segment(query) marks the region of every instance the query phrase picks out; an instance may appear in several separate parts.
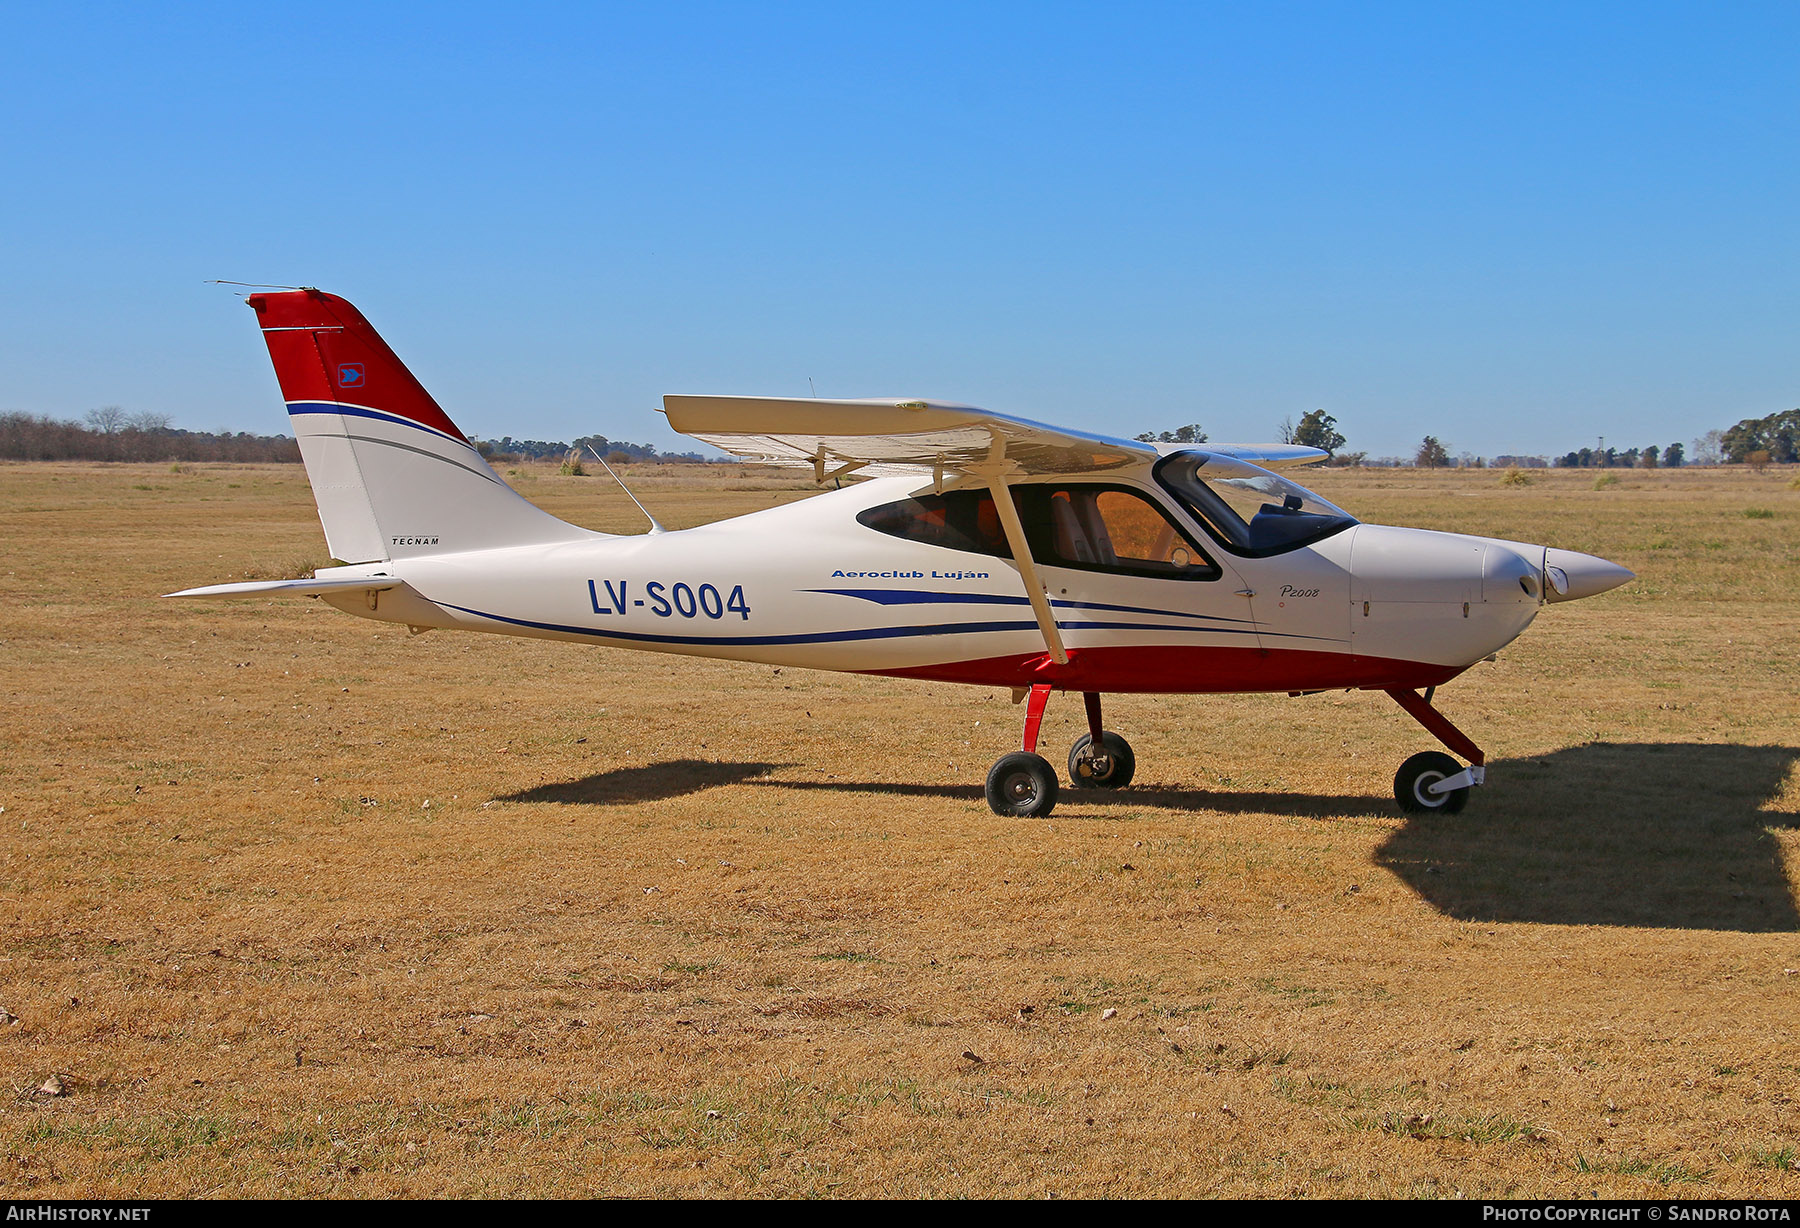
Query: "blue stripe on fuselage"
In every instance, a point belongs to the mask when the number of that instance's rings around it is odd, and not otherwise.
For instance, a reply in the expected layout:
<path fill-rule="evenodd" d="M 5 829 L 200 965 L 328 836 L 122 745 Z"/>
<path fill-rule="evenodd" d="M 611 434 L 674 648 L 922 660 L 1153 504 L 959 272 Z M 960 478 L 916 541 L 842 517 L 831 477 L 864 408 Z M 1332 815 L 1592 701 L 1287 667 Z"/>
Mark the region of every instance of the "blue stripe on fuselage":
<path fill-rule="evenodd" d="M 695 646 L 773 646 L 1020 631 L 1037 631 L 1037 621 L 977 622 L 929 626 L 902 626 L 757 636 L 684 636 L 615 631 L 511 617 L 440 601 L 435 604 L 481 618 L 512 625 L 600 639 Z M 1187 630 L 1163 625 L 1117 622 L 1057 622 L 1062 630 L 1131 630 L 1167 632 Z M 1255 635 L 1255 630 L 1235 628 L 1193 628 L 1210 634 Z M 1279 638 L 1317 639 L 1321 637 L 1283 635 Z"/>
<path fill-rule="evenodd" d="M 1022 596 L 994 595 L 971 593 L 952 593 L 912 590 L 868 589 L 828 589 L 824 590 L 802 590 L 819 594 L 847 596 L 886 605 L 933 604 L 980 604 L 1029 605 L 1029 600 Z M 1198 613 L 1103 603 L 1051 600 L 1052 607 L 1067 609 L 1085 609 L 1197 619 L 1229 623 L 1247 623 L 1251 621 Z"/>

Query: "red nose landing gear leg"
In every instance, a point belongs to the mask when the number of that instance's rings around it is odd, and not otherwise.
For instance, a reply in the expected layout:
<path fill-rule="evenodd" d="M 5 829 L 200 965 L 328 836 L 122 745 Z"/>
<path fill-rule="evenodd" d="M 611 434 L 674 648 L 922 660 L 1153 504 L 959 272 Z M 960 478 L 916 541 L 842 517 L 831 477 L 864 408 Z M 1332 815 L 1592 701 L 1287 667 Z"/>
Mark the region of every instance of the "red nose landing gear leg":
<path fill-rule="evenodd" d="M 1116 789 L 1129 785 L 1135 770 L 1135 758 L 1131 748 L 1123 737 L 1102 727 L 1101 694 L 1087 691 L 1084 696 L 1089 732 L 1074 743 L 1069 754 L 1068 765 L 1070 781 L 1076 787 Z"/>
<path fill-rule="evenodd" d="M 1057 799 L 1058 780 L 1050 764 L 1035 752 L 1043 715 L 1052 689 L 1049 684 L 1036 684 L 1029 688 L 1022 751 L 1005 755 L 995 762 L 987 777 L 985 791 L 991 809 L 998 815 L 1012 817 L 1044 817 L 1051 813 Z"/>
<path fill-rule="evenodd" d="M 1404 812 L 1457 814 L 1465 807 L 1471 787 L 1482 785 L 1485 779 L 1485 753 L 1430 704 L 1435 687 L 1421 695 L 1409 689 L 1390 689 L 1385 692 L 1449 749 L 1469 760 L 1471 767 L 1461 767 L 1456 760 L 1440 752 L 1423 752 L 1407 759 L 1398 770 L 1394 785 L 1395 797 Z"/>

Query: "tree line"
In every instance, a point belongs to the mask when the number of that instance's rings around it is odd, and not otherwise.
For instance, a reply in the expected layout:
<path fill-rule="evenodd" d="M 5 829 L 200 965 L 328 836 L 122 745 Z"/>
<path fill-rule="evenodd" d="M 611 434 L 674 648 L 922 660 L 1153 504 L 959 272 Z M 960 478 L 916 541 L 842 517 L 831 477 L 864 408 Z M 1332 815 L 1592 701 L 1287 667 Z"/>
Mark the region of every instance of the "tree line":
<path fill-rule="evenodd" d="M 1720 434 L 1719 445 L 1726 460 L 1732 463 L 1792 463 L 1800 461 L 1800 408 L 1772 414 L 1760 419 L 1745 419 Z"/>
<path fill-rule="evenodd" d="M 129 415 L 117 407 L 106 407 L 88 413 L 85 424 L 20 412 L 0 413 L 0 459 L 34 461 L 71 461 L 159 462 L 220 461 L 240 463 L 292 463 L 301 460 L 297 441 L 284 435 L 267 436 L 244 433 L 191 431 L 172 427 L 167 416 L 147 413 Z"/>
<path fill-rule="evenodd" d="M 1369 458 L 1366 452 L 1344 452 L 1347 439 L 1333 416 L 1320 409 L 1304 414 L 1297 424 L 1290 418 L 1279 424 L 1281 442 L 1321 449 L 1329 454 L 1325 464 L 1346 466 L 1483 467 L 1490 465 L 1529 468 L 1676 468 L 1691 464 L 1735 464 L 1800 463 L 1800 409 L 1778 412 L 1759 419 L 1746 419 L 1726 430 L 1712 430 L 1694 441 L 1692 454 L 1682 442 L 1627 448 L 1579 448 L 1557 457 L 1505 455 L 1490 460 L 1464 453 L 1454 457 L 1438 436 L 1426 435 L 1410 457 Z M 1199 424 L 1188 424 L 1172 431 L 1144 432 L 1134 438 L 1144 442 L 1202 444 L 1209 436 Z"/>
<path fill-rule="evenodd" d="M 1604 451 L 1584 447 L 1559 457 L 1556 463 L 1558 467 L 1573 468 L 1678 468 L 1686 464 L 1686 453 L 1683 443 L 1675 442 L 1662 449 L 1655 445 L 1623 450 L 1608 447 Z"/>
<path fill-rule="evenodd" d="M 81 423 L 21 412 L 0 413 L 0 460 L 172 461 L 226 461 L 240 463 L 295 463 L 301 459 L 297 442 L 289 436 L 189 430 L 173 427 L 167 414 L 128 413 L 116 405 L 91 410 Z M 1775 464 L 1800 463 L 1800 409 L 1791 409 L 1708 432 L 1694 442 L 1692 455 L 1682 443 L 1628 448 L 1579 448 L 1556 458 L 1504 456 L 1493 459 L 1495 464 L 1525 467 L 1608 468 L 1672 468 L 1691 463 Z M 1366 452 L 1344 452 L 1348 440 L 1333 416 L 1319 409 L 1280 424 L 1281 441 L 1327 451 L 1330 465 L 1486 466 L 1489 461 L 1464 454 L 1454 458 L 1438 437 L 1427 435 L 1411 457 L 1369 458 Z M 695 452 L 665 453 L 651 445 L 613 440 L 598 434 L 579 437 L 575 442 L 502 439 L 472 441 L 489 460 L 554 459 L 596 453 L 613 464 L 641 461 L 707 463 L 708 459 Z M 1139 441 L 1203 445 L 1210 437 L 1199 424 L 1187 424 L 1175 429 L 1138 434 Z"/>
<path fill-rule="evenodd" d="M 675 453 L 661 452 L 652 445 L 610 440 L 598 434 L 577 438 L 572 444 L 560 441 L 516 440 L 509 435 L 497 440 L 476 440 L 476 447 L 485 458 L 501 463 L 525 459 L 545 460 L 566 458 L 573 453 L 579 459 L 597 454 L 611 464 L 651 461 L 689 463 L 710 463 L 707 458 L 695 452 Z"/>
<path fill-rule="evenodd" d="M 115 405 L 92 410 L 79 422 L 20 412 L 0 413 L 0 460 L 34 461 L 298 463 L 302 458 L 296 439 L 285 435 L 195 431 L 173 427 L 168 415 L 147 412 L 129 413 Z M 586 457 L 589 447 L 612 464 L 640 461 L 706 462 L 698 453 L 667 454 L 650 445 L 610 440 L 601 435 L 588 435 L 569 443 L 523 440 L 473 441 L 484 457 L 501 462 L 523 459 L 560 459 L 574 452 Z"/>

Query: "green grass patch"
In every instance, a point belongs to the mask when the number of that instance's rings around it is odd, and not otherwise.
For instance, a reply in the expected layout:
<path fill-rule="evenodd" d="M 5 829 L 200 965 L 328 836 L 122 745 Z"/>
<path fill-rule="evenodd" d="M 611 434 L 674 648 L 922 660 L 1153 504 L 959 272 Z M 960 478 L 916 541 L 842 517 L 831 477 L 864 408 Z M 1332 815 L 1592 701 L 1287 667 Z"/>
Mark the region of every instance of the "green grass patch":
<path fill-rule="evenodd" d="M 1575 1163 L 1575 1171 L 1585 1174 L 1612 1174 L 1631 1177 L 1640 1177 L 1665 1185 L 1681 1183 L 1697 1183 L 1705 1181 L 1710 1175 L 1711 1169 L 1698 1169 L 1674 1162 L 1656 1162 L 1632 1156 L 1592 1160 L 1578 1153 Z"/>
<path fill-rule="evenodd" d="M 1742 1153 L 1736 1158 L 1739 1162 L 1749 1167 L 1772 1171 L 1793 1172 L 1800 1171 L 1800 1152 L 1791 1146 L 1774 1149 L 1753 1150 Z"/>
<path fill-rule="evenodd" d="M 1545 1140 L 1545 1133 L 1531 1124 L 1500 1115 L 1462 1116 L 1441 1120 L 1428 1113 L 1407 1114 L 1389 1111 L 1376 1114 L 1353 1115 L 1346 1120 L 1351 1129 L 1381 1132 L 1405 1138 L 1455 1140 L 1480 1145 L 1517 1141 L 1540 1142 Z"/>

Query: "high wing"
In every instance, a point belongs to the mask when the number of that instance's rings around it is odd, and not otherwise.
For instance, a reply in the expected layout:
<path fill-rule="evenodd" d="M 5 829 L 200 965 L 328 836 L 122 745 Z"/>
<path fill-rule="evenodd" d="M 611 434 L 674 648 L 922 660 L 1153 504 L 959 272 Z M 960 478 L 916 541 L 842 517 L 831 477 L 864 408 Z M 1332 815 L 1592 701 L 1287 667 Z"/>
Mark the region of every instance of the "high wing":
<path fill-rule="evenodd" d="M 737 396 L 665 395 L 664 410 L 674 429 L 750 461 L 813 469 L 818 480 L 854 472 L 872 476 L 909 476 L 923 473 L 958 474 L 991 464 L 1001 455 L 1014 474 L 1067 474 L 1102 471 L 1148 462 L 1172 450 L 1190 450 L 1067 429 L 952 402 L 892 399 L 835 400 Z M 1278 468 L 1307 464 L 1326 458 L 1322 450 L 1282 445 L 1260 447 L 1229 446 L 1198 449 Z"/>
<path fill-rule="evenodd" d="M 1143 443 L 1059 428 L 966 405 L 939 401 L 889 399 L 837 400 L 763 397 L 665 395 L 664 410 L 674 429 L 751 461 L 815 469 L 822 478 L 832 469 L 875 476 L 909 476 L 924 472 L 959 473 L 993 458 L 996 442 L 1004 442 L 1004 458 L 1025 473 L 1075 473 L 1116 468 L 1155 459 L 1155 449 Z"/>

